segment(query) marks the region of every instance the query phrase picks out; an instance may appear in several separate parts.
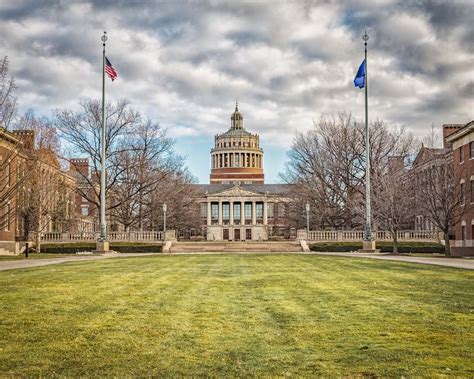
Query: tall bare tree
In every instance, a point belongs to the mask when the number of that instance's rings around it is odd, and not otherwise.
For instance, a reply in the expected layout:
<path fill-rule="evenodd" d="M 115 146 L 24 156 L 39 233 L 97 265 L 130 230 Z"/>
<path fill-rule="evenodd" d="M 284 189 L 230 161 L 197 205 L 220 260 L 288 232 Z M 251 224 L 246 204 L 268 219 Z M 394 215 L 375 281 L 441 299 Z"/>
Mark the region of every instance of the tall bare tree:
<path fill-rule="evenodd" d="M 72 194 L 75 184 L 74 179 L 70 177 L 62 170 L 58 154 L 60 146 L 55 129 L 47 118 L 38 118 L 31 112 L 27 112 L 20 120 L 17 127 L 21 130 L 34 134 L 34 140 L 25 153 L 30 170 L 18 194 L 18 212 L 23 221 L 25 230 L 34 234 L 36 241 L 36 248 L 39 253 L 41 249 L 41 235 L 50 225 L 54 226 L 55 231 L 61 231 L 66 228 L 72 216 L 73 210 L 73 203 Z"/>
<path fill-rule="evenodd" d="M 450 232 L 454 227 L 456 223 L 460 221 L 465 213 L 469 210 L 471 206 L 470 202 L 466 200 L 466 187 L 456 182 L 452 159 L 445 159 L 442 164 L 434 165 L 430 167 L 422 173 L 418 173 L 417 177 L 413 179 L 417 186 L 416 197 L 418 209 L 429 218 L 436 227 L 444 233 L 445 245 L 445 255 L 451 256 L 450 241 Z"/>
<path fill-rule="evenodd" d="M 55 110 L 53 122 L 58 131 L 61 138 L 71 146 L 70 157 L 77 157 L 88 158 L 91 168 L 91 172 L 84 172 L 76 167 L 80 180 L 87 185 L 79 189 L 81 195 L 98 208 L 100 207 L 100 186 L 98 186 L 100 175 L 101 150 L 100 146 L 101 124 L 101 102 L 96 100 L 82 100 L 78 112 L 70 109 Z M 121 162 L 123 155 L 131 152 L 133 148 L 130 143 L 130 135 L 140 120 L 140 116 L 138 112 L 131 108 L 128 100 L 120 100 L 115 105 L 107 104 L 105 108 L 106 142 L 105 140 L 107 161 L 106 195 L 121 179 L 124 168 Z M 107 210 L 118 204 L 107 203 Z M 69 163 L 74 166 L 74 161 Z"/>
<path fill-rule="evenodd" d="M 393 157 L 391 160 L 393 164 L 391 168 L 374 183 L 374 192 L 378 194 L 373 199 L 374 218 L 376 223 L 381 229 L 389 231 L 393 239 L 393 253 L 398 253 L 398 232 L 403 230 L 410 229 L 413 225 L 415 214 L 415 203 L 412 195 L 415 189 L 408 175 L 408 170 L 405 165 L 405 160 L 401 157 Z"/>
<path fill-rule="evenodd" d="M 363 207 L 359 206 L 363 202 L 364 194 L 365 171 L 364 140 L 364 128 L 363 124 L 354 119 L 351 114 L 343 112 L 331 117 L 324 117 L 314 124 L 313 128 L 305 134 L 297 134 L 289 154 L 289 159 L 285 171 L 281 176 L 285 182 L 296 184 L 290 187 L 299 193 L 290 194 L 303 202 L 307 201 L 311 204 L 312 224 L 320 227 L 343 228 L 350 229 L 363 225 Z M 370 124 L 371 166 L 372 181 L 376 183 L 387 172 L 390 159 L 393 155 L 406 156 L 411 152 L 413 141 L 412 136 L 403 129 L 390 128 L 382 121 L 378 120 Z"/>
<path fill-rule="evenodd" d="M 0 62 L 0 126 L 9 129 L 10 124 L 14 118 L 17 110 L 17 99 L 14 93 L 16 88 L 15 82 L 13 76 L 10 76 L 9 71 L 9 61 L 6 55 Z"/>

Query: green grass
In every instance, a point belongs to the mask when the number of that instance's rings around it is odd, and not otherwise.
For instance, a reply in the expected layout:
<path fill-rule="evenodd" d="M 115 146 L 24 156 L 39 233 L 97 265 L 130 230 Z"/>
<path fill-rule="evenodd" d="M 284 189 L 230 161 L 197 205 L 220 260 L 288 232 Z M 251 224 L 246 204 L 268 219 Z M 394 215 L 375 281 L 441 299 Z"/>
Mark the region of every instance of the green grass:
<path fill-rule="evenodd" d="M 474 273 L 468 270 L 352 258 L 293 255 L 158 256 L 128 259 L 113 259 L 0 272 L 0 376 L 177 376 L 282 376 L 286 375 L 317 376 L 474 376 L 473 294 Z"/>

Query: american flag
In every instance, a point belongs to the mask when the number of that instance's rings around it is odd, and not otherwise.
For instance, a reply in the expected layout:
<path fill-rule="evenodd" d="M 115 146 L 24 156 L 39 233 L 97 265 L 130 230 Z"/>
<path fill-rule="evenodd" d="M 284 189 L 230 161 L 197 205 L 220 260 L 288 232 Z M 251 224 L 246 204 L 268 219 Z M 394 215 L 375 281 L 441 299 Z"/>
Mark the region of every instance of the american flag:
<path fill-rule="evenodd" d="M 115 69 L 110 62 L 106 56 L 105 58 L 106 63 L 105 66 L 105 71 L 106 73 L 110 78 L 113 82 L 117 77 L 118 75 Z"/>

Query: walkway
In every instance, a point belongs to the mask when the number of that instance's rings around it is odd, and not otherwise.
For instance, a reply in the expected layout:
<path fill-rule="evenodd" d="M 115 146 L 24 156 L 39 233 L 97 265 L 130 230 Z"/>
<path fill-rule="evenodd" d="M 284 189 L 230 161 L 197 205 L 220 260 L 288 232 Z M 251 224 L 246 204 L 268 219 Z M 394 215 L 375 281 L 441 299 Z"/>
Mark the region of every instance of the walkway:
<path fill-rule="evenodd" d="M 349 257 L 364 258 L 387 260 L 406 262 L 441 266 L 465 269 L 474 270 L 474 258 L 455 258 L 433 257 L 422 257 L 398 255 L 382 254 L 374 254 L 352 253 L 322 252 L 315 253 L 308 253 L 311 254 L 337 256 Z"/>
<path fill-rule="evenodd" d="M 338 253 L 336 252 L 330 252 L 326 253 L 322 252 L 297 253 L 293 252 L 275 253 L 271 252 L 265 253 L 255 253 L 258 254 L 295 254 L 310 255 L 333 256 L 359 258 L 378 259 L 423 264 L 434 265 L 472 270 L 474 270 L 474 259 L 458 258 L 448 258 L 401 256 L 385 254 Z M 114 258 L 138 257 L 156 255 L 162 255 L 155 253 L 120 253 L 118 254 L 111 254 L 99 256 L 70 256 L 61 258 L 20 260 L 6 261 L 0 262 L 0 271 L 24 268 L 45 266 L 70 262 L 75 262 L 96 260 Z M 179 253 L 175 255 L 209 255 L 232 254 L 253 254 L 248 252 L 244 253 L 230 253 L 208 252 L 200 252 L 196 253 Z"/>
<path fill-rule="evenodd" d="M 0 271 L 25 268 L 36 267 L 58 264 L 70 262 L 75 262 L 97 260 L 113 258 L 132 257 L 137 257 L 153 255 L 157 255 L 157 253 L 120 253 L 118 254 L 94 255 L 87 255 L 69 256 L 60 258 L 42 259 L 26 259 L 22 260 L 2 261 L 0 263 Z"/>

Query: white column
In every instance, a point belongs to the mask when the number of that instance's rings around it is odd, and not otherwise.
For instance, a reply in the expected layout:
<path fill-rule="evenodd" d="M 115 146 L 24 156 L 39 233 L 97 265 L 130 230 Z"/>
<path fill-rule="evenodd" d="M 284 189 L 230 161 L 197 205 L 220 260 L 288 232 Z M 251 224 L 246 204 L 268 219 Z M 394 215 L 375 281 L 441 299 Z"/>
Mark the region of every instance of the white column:
<path fill-rule="evenodd" d="M 221 225 L 222 225 L 222 201 L 219 201 L 218 206 L 218 224 Z"/>
<path fill-rule="evenodd" d="M 268 220 L 267 207 L 267 203 L 268 202 L 264 201 L 263 206 L 263 224 L 266 225 L 268 224 Z"/>
<path fill-rule="evenodd" d="M 229 221 L 230 225 L 233 225 L 234 223 L 233 206 L 233 203 L 231 200 L 230 205 L 230 219 Z"/>
<path fill-rule="evenodd" d="M 211 203 L 209 200 L 207 203 L 207 225 L 211 225 Z"/>
<path fill-rule="evenodd" d="M 256 202 L 254 201 L 252 201 L 252 224 L 255 225 L 256 223 Z"/>

